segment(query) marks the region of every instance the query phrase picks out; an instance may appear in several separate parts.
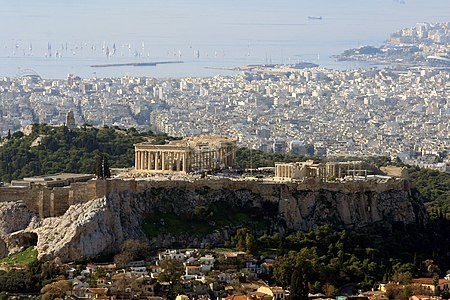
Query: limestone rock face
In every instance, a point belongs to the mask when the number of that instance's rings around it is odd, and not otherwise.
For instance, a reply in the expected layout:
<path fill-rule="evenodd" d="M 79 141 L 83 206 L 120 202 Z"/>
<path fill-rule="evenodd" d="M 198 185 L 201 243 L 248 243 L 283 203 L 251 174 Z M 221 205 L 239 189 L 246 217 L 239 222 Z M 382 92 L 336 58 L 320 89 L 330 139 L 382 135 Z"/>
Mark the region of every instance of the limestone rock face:
<path fill-rule="evenodd" d="M 33 217 L 36 217 L 36 215 L 32 213 L 22 201 L 10 202 L 6 202 L 0 203 L 0 234 L 6 234 L 21 230 L 27 227 Z"/>
<path fill-rule="evenodd" d="M 271 221 L 271 230 L 281 231 L 306 230 L 324 224 L 330 224 L 340 228 L 359 228 L 373 224 L 389 225 L 395 223 L 423 225 L 427 220 L 426 212 L 419 196 L 412 193 L 409 188 L 381 189 L 377 186 L 359 189 L 357 184 L 348 185 L 343 188 L 307 188 L 291 184 L 266 184 L 261 190 L 243 185 L 238 188 L 198 186 L 191 188 L 183 187 L 154 187 L 138 193 L 124 192 L 111 192 L 109 196 L 73 205 L 61 216 L 40 220 L 26 209 L 25 205 L 20 202 L 0 204 L 0 228 L 4 233 L 0 239 L 0 256 L 36 244 L 39 258 L 45 260 L 57 258 L 64 262 L 93 257 L 104 254 L 115 254 L 126 239 L 147 240 L 142 230 L 144 219 L 149 216 L 158 217 L 159 213 L 173 214 L 179 216 L 193 216 L 197 206 L 207 206 L 215 202 L 225 202 L 235 208 L 258 209 Z M 151 240 L 151 246 L 156 247 L 164 246 L 169 247 L 176 243 L 182 243 L 197 246 L 203 243 L 220 243 L 229 238 L 236 227 L 222 228 L 207 236 L 174 236 L 162 231 Z"/>
<path fill-rule="evenodd" d="M 11 245 L 8 240 L 9 239 L 8 234 L 21 230 L 27 227 L 32 220 L 32 219 L 38 217 L 32 213 L 22 201 L 10 202 L 6 202 L 0 203 L 0 258 L 7 256 L 8 254 L 17 250 L 21 250 L 21 247 L 16 248 L 15 245 Z"/>
<path fill-rule="evenodd" d="M 359 228 L 364 227 L 370 224 L 378 223 L 391 224 L 397 222 L 405 224 L 422 224 L 426 222 L 426 213 L 422 206 L 416 203 L 406 190 L 395 190 L 381 193 L 373 192 L 362 192 L 350 193 L 332 192 L 323 190 L 321 191 L 308 191 L 294 192 L 280 201 L 279 208 L 280 213 L 284 218 L 288 227 L 297 230 L 306 230 L 314 226 L 324 224 L 331 224 L 339 227 L 352 228 Z"/>
<path fill-rule="evenodd" d="M 93 257 L 102 254 L 109 254 L 117 252 L 124 240 L 131 239 L 146 239 L 141 229 L 139 212 L 133 207 L 134 201 L 123 201 L 125 197 L 112 196 L 93 200 L 83 204 L 72 205 L 62 217 L 46 218 L 39 223 L 32 226 L 17 234 L 24 234 L 29 231 L 37 234 L 38 238 L 37 244 L 38 258 L 46 260 L 58 257 L 63 261 L 71 261 L 79 259 Z"/>

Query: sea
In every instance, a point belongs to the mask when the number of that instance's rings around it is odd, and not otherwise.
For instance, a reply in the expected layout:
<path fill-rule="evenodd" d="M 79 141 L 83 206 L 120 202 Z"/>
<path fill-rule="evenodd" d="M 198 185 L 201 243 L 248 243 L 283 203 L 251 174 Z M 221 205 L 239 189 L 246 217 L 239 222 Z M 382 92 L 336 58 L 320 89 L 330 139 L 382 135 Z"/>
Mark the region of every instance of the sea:
<path fill-rule="evenodd" d="M 325 68 L 350 69 L 371 66 L 365 63 L 347 62 L 337 62 L 332 56 L 338 54 L 347 49 L 365 45 L 380 46 L 392 33 L 420 22 L 450 22 L 450 0 L 328 0 L 176 0 L 39 0 L 0 0 L 0 76 L 20 76 L 34 74 L 50 79 L 64 79 L 70 74 L 84 78 L 139 76 L 164 78 L 197 77 L 234 74 L 231 68 L 252 64 L 289 64 L 303 62 L 314 62 Z M 161 64 L 154 66 L 121 66 L 101 68 L 91 67 L 97 64 L 120 64 L 177 61 L 181 63 Z"/>

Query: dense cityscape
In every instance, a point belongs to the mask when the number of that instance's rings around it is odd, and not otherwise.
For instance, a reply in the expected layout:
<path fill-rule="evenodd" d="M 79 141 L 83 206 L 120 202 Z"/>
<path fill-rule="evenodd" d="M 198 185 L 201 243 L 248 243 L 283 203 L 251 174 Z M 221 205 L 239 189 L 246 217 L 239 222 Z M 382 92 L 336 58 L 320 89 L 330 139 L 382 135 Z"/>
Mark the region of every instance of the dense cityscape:
<path fill-rule="evenodd" d="M 3 136 L 33 123 L 63 124 L 68 111 L 73 111 L 77 124 L 108 125 L 145 130 L 149 129 L 175 136 L 183 137 L 207 133 L 237 137 L 239 145 L 268 152 L 285 153 L 323 157 L 363 157 L 382 156 L 397 157 L 407 163 L 448 171 L 444 159 L 450 146 L 450 129 L 449 74 L 447 70 L 428 66 L 409 68 L 374 68 L 343 71 L 318 68 L 296 69 L 289 66 L 279 66 L 275 68 L 257 68 L 250 72 L 242 71 L 237 75 L 200 78 L 193 77 L 174 79 L 136 78 L 127 76 L 120 78 L 96 78 L 84 79 L 70 74 L 66 80 L 43 79 L 34 73 L 18 78 L 4 78 L 0 81 L 1 127 Z M 430 42 L 424 43 L 422 48 L 433 48 L 435 53 L 449 50 L 444 38 L 439 38 L 440 43 L 435 47 L 427 46 Z M 404 32 L 421 32 L 421 38 L 426 31 L 415 29 Z"/>
<path fill-rule="evenodd" d="M 131 76 L 82 78 L 72 73 L 64 79 L 43 78 L 34 70 L 22 70 L 22 76 L 0 78 L 0 169 L 3 180 L 0 185 L 0 299 L 84 300 L 97 299 L 187 300 L 192 299 L 243 300 L 441 300 L 450 298 L 450 237 L 450 192 L 447 184 L 450 180 L 450 27 L 448 23 L 420 23 L 392 34 L 382 47 L 362 46 L 336 55 L 336 59 L 370 62 L 370 67 L 344 70 L 324 68 L 311 63 L 245 65 L 233 67 L 234 74 L 209 77 L 156 78 Z M 256 151 L 262 168 L 252 168 Z M 323 16 L 308 16 L 309 20 L 320 22 Z"/>

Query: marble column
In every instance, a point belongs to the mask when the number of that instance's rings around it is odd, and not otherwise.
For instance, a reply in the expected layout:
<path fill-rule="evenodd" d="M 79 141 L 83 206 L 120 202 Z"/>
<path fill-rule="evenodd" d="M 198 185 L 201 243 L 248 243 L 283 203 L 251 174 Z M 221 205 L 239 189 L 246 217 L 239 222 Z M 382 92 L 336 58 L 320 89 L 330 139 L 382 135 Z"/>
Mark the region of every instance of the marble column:
<path fill-rule="evenodd" d="M 154 152 L 152 152 L 154 151 L 150 152 L 149 157 L 149 170 L 153 170 L 154 168 Z"/>
<path fill-rule="evenodd" d="M 148 151 L 145 151 L 144 154 L 144 169 L 147 170 L 148 170 Z"/>
<path fill-rule="evenodd" d="M 142 151 L 139 151 L 139 156 L 138 154 L 139 158 L 139 169 L 142 170 L 143 169 L 142 164 Z"/>
<path fill-rule="evenodd" d="M 157 171 L 158 169 L 158 160 L 159 152 L 156 151 L 154 154 L 154 170 Z"/>
<path fill-rule="evenodd" d="M 139 152 L 135 151 L 135 169 L 138 169 L 138 153 Z"/>
<path fill-rule="evenodd" d="M 181 154 L 179 151 L 177 154 L 177 171 L 181 171 Z"/>
<path fill-rule="evenodd" d="M 162 151 L 161 156 L 161 167 L 162 165 L 161 170 L 164 171 L 165 171 L 166 161 L 166 155 L 165 151 Z"/>

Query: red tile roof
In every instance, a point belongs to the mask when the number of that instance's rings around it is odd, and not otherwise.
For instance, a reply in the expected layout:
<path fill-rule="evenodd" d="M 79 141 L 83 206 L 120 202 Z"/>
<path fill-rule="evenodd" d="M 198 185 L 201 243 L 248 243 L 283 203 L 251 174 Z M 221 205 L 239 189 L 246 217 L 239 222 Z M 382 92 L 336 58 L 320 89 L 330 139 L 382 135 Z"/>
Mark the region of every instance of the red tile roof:
<path fill-rule="evenodd" d="M 231 295 L 227 297 L 226 296 L 225 300 L 246 300 L 248 299 L 247 296 L 243 295 Z"/>
<path fill-rule="evenodd" d="M 96 294 L 106 294 L 108 292 L 108 288 L 88 288 L 88 292 Z"/>
<path fill-rule="evenodd" d="M 428 285 L 434 285 L 433 278 L 416 278 L 411 280 L 411 283 L 416 283 Z M 440 285 L 445 284 L 449 284 L 450 282 L 450 280 L 443 279 L 439 279 L 437 283 Z"/>

